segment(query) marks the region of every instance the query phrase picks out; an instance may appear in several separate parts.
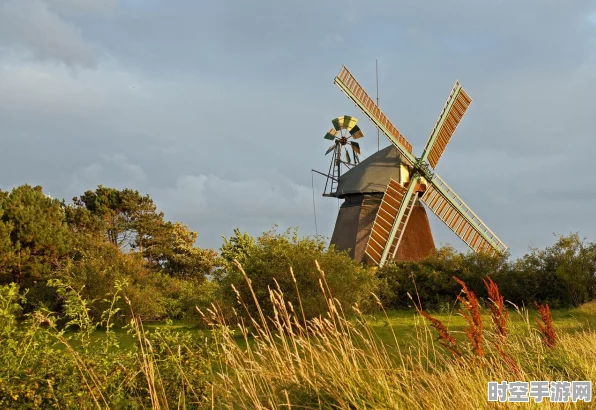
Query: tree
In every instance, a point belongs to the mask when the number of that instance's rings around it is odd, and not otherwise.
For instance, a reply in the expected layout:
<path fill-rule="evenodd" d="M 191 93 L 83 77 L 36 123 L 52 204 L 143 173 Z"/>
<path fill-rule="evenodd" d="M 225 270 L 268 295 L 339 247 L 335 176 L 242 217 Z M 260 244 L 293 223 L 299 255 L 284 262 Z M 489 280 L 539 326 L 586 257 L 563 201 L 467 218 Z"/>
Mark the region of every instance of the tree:
<path fill-rule="evenodd" d="M 13 250 L 10 236 L 12 231 L 12 223 L 8 221 L 3 218 L 4 215 L 3 204 L 8 195 L 8 193 L 0 190 L 0 273 L 4 271 L 11 263 L 13 256 Z"/>
<path fill-rule="evenodd" d="M 218 274 L 236 270 L 233 261 L 235 260 L 242 264 L 258 249 L 258 245 L 254 237 L 253 237 L 247 233 L 242 233 L 238 228 L 234 228 L 234 235 L 228 239 L 224 236 L 222 236 L 224 242 L 220 249 L 222 269 L 216 273 Z"/>
<path fill-rule="evenodd" d="M 147 239 L 144 255 L 149 264 L 155 269 L 161 268 L 164 272 L 176 277 L 196 279 L 202 281 L 206 275 L 210 273 L 216 264 L 217 255 L 215 251 L 208 249 L 202 249 L 194 245 L 197 238 L 197 233 L 189 230 L 188 226 L 178 223 L 173 223 L 168 222 L 159 227 L 158 232 Z"/>
<path fill-rule="evenodd" d="M 23 185 L 12 190 L 10 194 L 0 196 L 2 211 L 0 217 L 1 225 L 0 230 L 0 245 L 4 248 L 10 248 L 3 258 L 4 270 L 8 275 L 8 282 L 15 282 L 20 285 L 30 286 L 33 280 L 46 278 L 52 272 L 62 269 L 69 253 L 72 237 L 65 220 L 65 213 L 61 203 L 44 195 L 41 187 L 32 187 L 28 185 Z M 8 241 L 6 235 L 8 231 Z"/>
<path fill-rule="evenodd" d="M 163 213 L 157 211 L 153 200 L 147 195 L 142 195 L 137 191 L 129 189 L 118 190 L 114 188 L 107 188 L 101 185 L 94 191 L 87 191 L 79 198 L 73 198 L 74 203 L 80 207 L 84 207 L 102 222 L 107 240 L 122 249 L 137 249 L 143 253 L 146 242 L 163 223 Z"/>
<path fill-rule="evenodd" d="M 163 212 L 158 212 L 151 197 L 129 189 L 120 190 L 100 186 L 94 191 L 88 191 L 79 198 L 74 198 L 75 204 L 89 211 L 92 217 L 88 217 L 84 213 L 71 211 L 73 218 L 83 222 L 83 226 L 87 229 L 94 226 L 96 220 L 101 222 L 107 240 L 121 249 L 137 253 L 143 257 L 153 271 L 160 271 L 175 276 L 203 280 L 205 275 L 211 271 L 215 263 L 216 253 L 212 250 L 205 250 L 195 246 L 197 234 L 184 225 L 164 221 Z"/>

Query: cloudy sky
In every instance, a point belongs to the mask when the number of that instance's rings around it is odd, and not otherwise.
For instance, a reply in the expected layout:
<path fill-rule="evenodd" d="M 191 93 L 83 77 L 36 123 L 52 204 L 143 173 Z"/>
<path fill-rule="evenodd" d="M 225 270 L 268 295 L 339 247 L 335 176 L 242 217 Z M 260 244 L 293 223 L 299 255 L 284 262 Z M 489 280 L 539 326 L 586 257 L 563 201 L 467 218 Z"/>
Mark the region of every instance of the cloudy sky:
<path fill-rule="evenodd" d="M 375 59 L 379 60 L 380 106 L 419 153 L 454 82 L 458 78 L 474 101 L 448 147 L 437 171 L 510 248 L 516 257 L 532 246 L 552 244 L 554 233 L 577 232 L 591 240 L 596 239 L 596 175 L 592 170 L 596 152 L 596 4 L 592 1 L 405 1 L 320 1 L 90 0 L 0 0 L 0 189 L 7 190 L 22 184 L 39 184 L 54 197 L 69 199 L 97 186 L 129 187 L 151 195 L 170 220 L 182 221 L 199 233 L 199 246 L 219 248 L 222 234 L 229 236 L 235 227 L 256 235 L 278 223 L 279 227 L 299 226 L 301 234 L 315 234 L 310 169 L 327 170 L 329 158 L 322 156 L 328 144 L 322 137 L 335 116 L 347 114 L 364 117 L 332 83 L 343 63 L 372 94 L 375 86 Z M 337 213 L 337 200 L 321 197 L 324 180 L 315 175 L 314 184 L 319 234 L 330 237 Z M 376 152 L 376 131 L 371 123 L 362 119 L 364 155 Z M 431 216 L 436 242 L 462 244 L 442 223 Z"/>

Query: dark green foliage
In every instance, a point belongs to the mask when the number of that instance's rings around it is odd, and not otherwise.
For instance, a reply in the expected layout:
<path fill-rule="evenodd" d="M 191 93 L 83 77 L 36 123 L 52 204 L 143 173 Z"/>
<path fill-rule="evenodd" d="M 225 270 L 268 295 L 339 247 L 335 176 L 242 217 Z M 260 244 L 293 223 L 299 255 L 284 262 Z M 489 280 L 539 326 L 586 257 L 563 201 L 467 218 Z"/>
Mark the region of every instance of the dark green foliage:
<path fill-rule="evenodd" d="M 211 303 L 215 301 L 218 288 L 217 283 L 210 281 L 183 280 L 161 273 L 150 272 L 133 286 L 127 286 L 126 293 L 130 299 L 136 314 L 145 321 L 155 321 L 169 319 L 179 319 L 192 320 L 198 325 L 204 325 L 196 308 L 203 309 L 209 307 Z"/>
<path fill-rule="evenodd" d="M 547 303 L 554 307 L 567 307 L 576 306 L 596 298 L 596 244 L 582 241 L 576 233 L 568 236 L 560 236 L 555 244 L 542 250 L 532 249 L 530 253 L 512 263 L 508 262 L 505 255 L 493 257 L 474 253 L 462 254 L 449 247 L 441 248 L 434 254 L 419 263 L 403 262 L 388 264 L 377 272 L 381 283 L 379 292 L 385 306 L 391 308 L 404 308 L 412 305 L 408 292 L 417 303 L 418 297 L 426 309 L 446 310 L 453 304 L 460 289 L 451 278 L 456 276 L 464 281 L 473 292 L 481 298 L 487 298 L 486 289 L 482 281 L 486 274 L 490 275 L 501 291 L 505 299 L 519 305 L 530 305 L 534 302 Z"/>
<path fill-rule="evenodd" d="M 572 234 L 568 236 L 559 236 L 555 244 L 544 249 L 533 248 L 530 252 L 513 264 L 508 272 L 502 272 L 501 277 L 495 279 L 505 296 L 509 294 L 518 301 L 546 303 L 553 307 L 563 307 L 576 306 L 596 298 L 596 243 L 581 240 L 578 234 Z"/>
<path fill-rule="evenodd" d="M 204 280 L 206 274 L 210 273 L 215 265 L 217 255 L 216 252 L 210 249 L 203 249 L 199 248 L 194 245 L 197 238 L 197 233 L 189 230 L 187 226 L 179 223 L 173 223 L 167 222 L 162 225 L 159 230 L 159 234 L 153 235 L 147 242 L 147 246 L 143 254 L 148 262 L 150 267 L 157 271 L 162 270 L 166 273 L 172 276 L 200 281 Z"/>
<path fill-rule="evenodd" d="M 413 305 L 408 295 L 409 294 L 417 304 L 419 299 L 425 309 L 446 310 L 453 304 L 461 288 L 452 278 L 456 276 L 465 282 L 472 291 L 480 297 L 484 297 L 487 293 L 482 281 L 487 273 L 493 273 L 506 267 L 506 257 L 490 257 L 486 255 L 466 254 L 458 253 L 453 247 L 443 247 L 421 262 L 402 262 L 387 264 L 377 272 L 381 281 L 380 294 L 383 304 L 388 308 L 405 308 Z"/>
<path fill-rule="evenodd" d="M 140 316 L 149 320 L 196 317 L 195 303 L 203 307 L 212 300 L 216 285 L 204 278 L 213 269 L 216 259 L 216 252 L 195 247 L 197 234 L 181 224 L 164 221 L 162 213 L 157 212 L 151 198 L 128 189 L 118 190 L 101 186 L 95 191 L 88 191 L 69 205 L 45 195 L 41 188 L 25 185 L 14 189 L 10 193 L 0 191 L 0 284 L 17 283 L 21 293 L 28 292 L 27 303 L 23 304 L 25 314 L 43 307 L 55 312 L 63 312 L 63 299 L 48 282 L 57 279 L 62 280 L 80 293 L 89 303 L 90 316 L 96 321 L 104 309 L 103 298 L 118 283 L 127 283 L 123 290 Z M 128 310 L 122 308 L 119 321 L 127 320 Z"/>
<path fill-rule="evenodd" d="M 28 287 L 34 285 L 37 280 L 44 280 L 54 272 L 64 268 L 67 262 L 72 242 L 72 238 L 64 219 L 64 211 L 60 202 L 44 195 L 41 188 L 25 185 L 14 189 L 10 194 L 4 193 L 0 197 L 0 250 L 4 250 L 0 258 L 2 270 L 0 274 L 0 282 L 7 283 L 15 282 L 21 286 Z"/>
<path fill-rule="evenodd" d="M 327 309 L 326 301 L 322 294 L 320 284 L 321 275 L 317 269 L 316 260 L 325 274 L 325 278 L 332 296 L 336 298 L 347 308 L 356 303 L 366 302 L 375 285 L 374 273 L 355 262 L 344 252 L 337 252 L 332 247 L 328 248 L 320 237 L 299 238 L 296 232 L 287 231 L 281 234 L 274 231 L 267 232 L 255 239 L 236 230 L 234 236 L 225 240 L 221 250 L 223 270 L 219 272 L 223 295 L 230 307 L 237 307 L 236 301 L 237 297 L 233 287 L 239 292 L 241 299 L 254 309 L 251 293 L 245 280 L 239 271 L 232 263 L 233 259 L 238 259 L 250 279 L 256 296 L 267 316 L 273 314 L 268 290 L 280 288 L 297 313 L 301 316 L 296 287 L 300 293 L 305 317 L 310 318 L 324 313 Z M 295 282 L 289 269 L 293 270 Z"/>

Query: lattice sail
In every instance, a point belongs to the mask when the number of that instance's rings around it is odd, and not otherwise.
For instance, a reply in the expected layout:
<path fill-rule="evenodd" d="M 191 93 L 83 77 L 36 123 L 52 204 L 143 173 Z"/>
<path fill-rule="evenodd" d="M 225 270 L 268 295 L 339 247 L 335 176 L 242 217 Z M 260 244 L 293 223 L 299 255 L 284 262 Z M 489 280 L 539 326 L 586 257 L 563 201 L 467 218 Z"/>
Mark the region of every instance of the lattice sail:
<path fill-rule="evenodd" d="M 428 161 L 433 168 L 435 168 L 458 125 L 472 101 L 468 94 L 464 90 L 460 84 L 456 82 L 430 135 L 423 153 L 423 159 Z"/>
<path fill-rule="evenodd" d="M 411 191 L 400 185 L 397 181 L 390 179 L 377 213 L 369 238 L 365 252 L 378 266 L 383 264 L 388 255 L 394 256 L 396 252 L 404 232 L 415 198 Z M 401 221 L 397 221 L 400 209 L 405 207 L 402 213 Z M 388 246 L 390 250 L 386 250 Z"/>
<path fill-rule="evenodd" d="M 504 252 L 508 249 L 504 244 L 480 219 L 449 187 L 438 175 L 435 175 L 421 199 L 443 222 L 473 250 L 477 252 L 485 252 L 492 254 L 499 252 Z"/>
<path fill-rule="evenodd" d="M 369 96 L 360 84 L 356 80 L 344 65 L 335 80 L 335 82 L 339 87 L 362 111 L 388 138 L 409 161 L 415 163 L 415 158 L 412 154 L 412 145 L 406 139 L 388 119 L 385 115 Z"/>
<path fill-rule="evenodd" d="M 417 195 L 413 194 L 407 195 L 407 193 L 403 201 L 406 208 L 403 216 L 399 222 L 396 221 L 397 227 L 395 235 L 389 250 L 388 255 L 391 255 L 391 259 L 395 259 L 398 250 L 406 228 L 411 214 L 417 198 Z M 414 185 L 417 181 L 413 181 Z M 407 203 L 404 202 L 407 201 Z"/>

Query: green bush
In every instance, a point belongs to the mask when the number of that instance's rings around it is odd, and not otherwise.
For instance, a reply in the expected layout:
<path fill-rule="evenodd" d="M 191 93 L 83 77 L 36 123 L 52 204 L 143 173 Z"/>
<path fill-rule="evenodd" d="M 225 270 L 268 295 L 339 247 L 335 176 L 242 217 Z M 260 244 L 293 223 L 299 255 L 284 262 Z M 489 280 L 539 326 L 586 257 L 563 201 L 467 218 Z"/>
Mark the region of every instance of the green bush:
<path fill-rule="evenodd" d="M 186 408 L 197 408 L 204 399 L 211 377 L 215 351 L 211 336 L 199 337 L 193 334 L 158 328 L 150 332 L 143 330 L 138 321 L 132 321 L 127 328 L 137 343 L 122 349 L 113 330 L 113 320 L 119 312 L 117 306 L 121 298 L 122 286 L 109 296 L 107 309 L 101 313 L 100 321 L 95 321 L 90 314 L 89 302 L 75 289 L 57 279 L 49 283 L 63 299 L 65 315 L 59 316 L 43 310 L 32 313 L 21 323 L 17 322 L 24 300 L 15 285 L 0 286 L 0 384 L 0 409 L 58 408 L 176 408 L 183 402 Z M 58 327 L 59 320 L 67 325 L 65 329 Z"/>
<path fill-rule="evenodd" d="M 506 255 L 490 256 L 471 252 L 466 254 L 457 252 L 451 247 L 441 248 L 421 262 L 400 262 L 387 264 L 378 270 L 379 282 L 379 294 L 384 305 L 389 308 L 405 308 L 413 305 L 408 294 L 418 303 L 418 297 L 425 309 L 443 309 L 454 301 L 461 288 L 452 278 L 456 276 L 464 281 L 470 290 L 483 299 L 487 298 L 486 289 L 482 281 L 489 274 L 498 286 L 505 299 L 518 305 L 530 305 L 535 301 L 539 303 L 547 303 L 553 307 L 567 307 L 576 306 L 596 298 L 596 244 L 580 240 L 577 234 L 566 236 L 560 236 L 554 245 L 541 249 L 533 249 L 521 258 L 513 262 L 509 262 Z"/>
<path fill-rule="evenodd" d="M 218 289 L 218 283 L 207 280 L 180 279 L 161 273 L 149 273 L 132 285 L 126 288 L 126 295 L 130 298 L 132 309 L 136 315 L 145 321 L 166 320 L 164 319 L 176 320 L 180 319 L 196 321 L 197 324 L 203 324 L 197 309 L 205 309 L 215 300 Z"/>
<path fill-rule="evenodd" d="M 225 240 L 221 249 L 222 269 L 216 274 L 221 284 L 222 300 L 232 307 L 237 307 L 235 288 L 250 311 L 255 309 L 248 285 L 240 272 L 233 264 L 234 259 L 239 261 L 251 282 L 256 296 L 266 315 L 273 315 L 273 310 L 269 296 L 269 289 L 281 289 L 295 310 L 301 315 L 296 287 L 300 294 L 304 315 L 308 318 L 320 315 L 327 311 L 326 301 L 321 291 L 320 284 L 321 275 L 314 261 L 318 262 L 325 275 L 325 280 L 333 297 L 337 298 L 344 306 L 349 307 L 356 303 L 362 304 L 368 301 L 370 293 L 374 291 L 376 282 L 374 272 L 351 259 L 346 252 L 336 252 L 333 247 L 327 247 L 320 237 L 309 237 L 299 238 L 296 230 L 279 234 L 274 230 L 267 232 L 255 239 L 236 230 L 234 236 Z"/>
<path fill-rule="evenodd" d="M 586 302 L 596 299 L 596 243 L 580 239 L 579 234 L 572 234 L 567 236 L 559 236 L 554 244 L 543 249 L 532 248 L 528 254 L 513 263 L 509 271 L 504 271 L 495 278 L 506 298 L 510 298 L 516 303 L 530 303 L 534 301 L 541 303 L 547 303 L 552 307 L 563 307 L 578 306 Z"/>
<path fill-rule="evenodd" d="M 417 305 L 419 301 L 425 309 L 436 310 L 445 310 L 454 303 L 455 299 L 461 288 L 453 279 L 453 275 L 464 280 L 470 289 L 476 292 L 479 297 L 486 296 L 486 290 L 482 281 L 487 273 L 495 273 L 507 268 L 506 256 L 498 256 L 492 257 L 485 254 L 463 254 L 458 252 L 452 247 L 447 246 L 439 249 L 421 262 L 398 262 L 386 264 L 378 272 L 380 282 L 379 291 L 380 297 L 385 307 L 397 309 L 411 307 L 413 303 L 410 296 Z"/>

